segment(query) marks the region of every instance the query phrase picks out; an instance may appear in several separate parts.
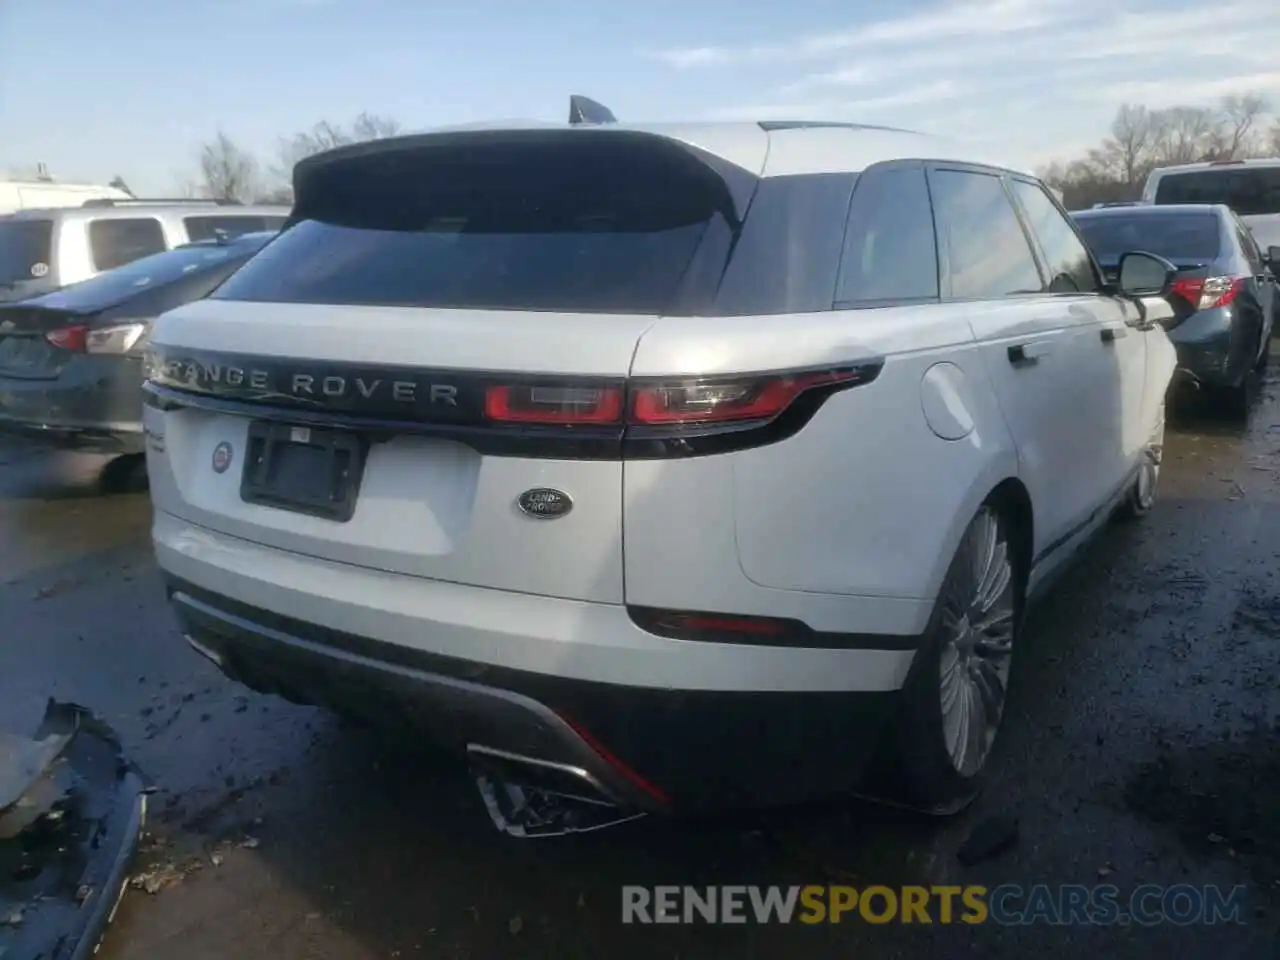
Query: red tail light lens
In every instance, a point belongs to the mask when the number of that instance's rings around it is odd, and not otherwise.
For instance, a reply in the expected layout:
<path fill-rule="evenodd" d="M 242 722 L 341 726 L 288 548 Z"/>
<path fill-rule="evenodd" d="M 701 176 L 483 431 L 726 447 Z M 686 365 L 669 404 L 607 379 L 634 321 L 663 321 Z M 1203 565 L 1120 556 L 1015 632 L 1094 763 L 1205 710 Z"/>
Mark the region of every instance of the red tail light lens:
<path fill-rule="evenodd" d="M 859 369 L 794 374 L 777 377 L 735 378 L 723 381 L 703 380 L 682 381 L 642 386 L 633 390 L 630 422 L 642 425 L 720 423 L 736 421 L 773 419 L 788 408 L 801 394 L 816 387 L 857 382 L 863 375 Z"/>
<path fill-rule="evenodd" d="M 485 415 L 488 420 L 501 423 L 565 425 L 600 425 L 621 422 L 623 405 L 623 392 L 621 387 L 603 387 L 597 388 L 561 386 L 518 385 L 514 386 L 494 386 L 487 389 L 485 397 Z"/>
<path fill-rule="evenodd" d="M 1187 301 L 1195 310 L 1205 310 L 1225 306 L 1233 302 L 1244 284 L 1246 278 L 1232 277 L 1213 277 L 1204 279 L 1198 278 L 1175 279 L 1172 285 L 1172 292 Z"/>
<path fill-rule="evenodd" d="M 57 348 L 73 352 L 83 353 L 87 351 L 87 340 L 88 328 L 83 325 L 75 325 L 49 331 L 45 336 L 46 341 Z"/>

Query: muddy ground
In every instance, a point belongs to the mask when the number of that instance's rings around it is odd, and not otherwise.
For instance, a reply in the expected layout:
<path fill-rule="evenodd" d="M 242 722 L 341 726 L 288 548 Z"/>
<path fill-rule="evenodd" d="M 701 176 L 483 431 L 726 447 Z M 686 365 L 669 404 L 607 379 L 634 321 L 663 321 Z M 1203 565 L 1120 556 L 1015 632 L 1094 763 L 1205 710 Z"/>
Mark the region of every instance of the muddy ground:
<path fill-rule="evenodd" d="M 1218 425 L 1193 409 L 1183 413 L 1168 439 L 1161 503 L 1143 525 L 1111 529 L 1033 616 L 992 785 L 969 812 L 941 824 L 857 801 L 677 825 L 650 822 L 562 841 L 515 841 L 494 832 L 471 784 L 458 768 L 383 734 L 344 727 L 324 713 L 249 693 L 229 683 L 179 640 L 148 549 L 146 493 L 99 488 L 100 459 L 0 447 L 0 725 L 27 730 L 52 695 L 91 706 L 118 729 L 129 752 L 155 782 L 156 840 L 138 864 L 176 863 L 180 878 L 160 876 L 128 895 L 104 947 L 103 960 L 298 958 L 744 958 L 777 956 L 955 958 L 1215 956 L 1270 959 L 1280 955 L 1280 576 L 1280 381 L 1273 381 L 1247 429 Z M 1104 879 L 1127 890 L 1140 883 L 1249 885 L 1248 922 L 1233 927 L 870 926 L 855 920 L 836 927 L 623 927 L 619 921 L 622 884 L 803 883 L 1097 883 Z M 975 824 L 995 814 L 1018 819 L 1020 840 L 1003 855 L 963 868 L 955 854 Z"/>

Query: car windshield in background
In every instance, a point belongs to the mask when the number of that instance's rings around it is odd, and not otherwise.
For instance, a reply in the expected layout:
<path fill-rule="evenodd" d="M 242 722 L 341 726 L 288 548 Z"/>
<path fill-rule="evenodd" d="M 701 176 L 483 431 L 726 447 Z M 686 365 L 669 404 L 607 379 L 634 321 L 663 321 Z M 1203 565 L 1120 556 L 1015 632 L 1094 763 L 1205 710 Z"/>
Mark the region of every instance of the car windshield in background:
<path fill-rule="evenodd" d="M 1236 168 L 1213 168 L 1191 172 L 1166 174 L 1159 179 L 1155 199 L 1155 204 L 1225 204 L 1233 208 L 1238 215 L 1247 216 L 1280 213 L 1280 167 Z"/>
<path fill-rule="evenodd" d="M 256 234 L 226 244 L 191 245 L 146 257 L 44 296 L 40 303 L 45 306 L 73 310 L 94 309 L 122 301 L 137 293 L 166 284 L 233 259 L 248 257 L 267 243 L 272 235 Z"/>
<path fill-rule="evenodd" d="M 50 265 L 53 227 L 53 222 L 49 220 L 23 219 L 7 219 L 0 216 L 0 287 L 9 287 L 25 281 L 45 279 L 51 269 Z"/>
<path fill-rule="evenodd" d="M 1166 213 L 1162 211 L 1127 214 L 1084 215 L 1075 218 L 1096 257 L 1104 264 L 1114 266 L 1124 252 L 1141 251 L 1157 254 L 1179 265 L 1209 261 L 1217 257 L 1220 251 L 1220 230 L 1218 218 L 1210 213 Z"/>

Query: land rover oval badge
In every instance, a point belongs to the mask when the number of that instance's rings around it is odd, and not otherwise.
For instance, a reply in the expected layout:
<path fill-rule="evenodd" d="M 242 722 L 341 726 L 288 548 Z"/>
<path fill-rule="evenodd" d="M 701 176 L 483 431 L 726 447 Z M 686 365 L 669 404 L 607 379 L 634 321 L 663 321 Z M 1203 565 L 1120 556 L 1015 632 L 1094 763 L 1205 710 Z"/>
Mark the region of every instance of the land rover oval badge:
<path fill-rule="evenodd" d="M 561 517 L 570 512 L 573 505 L 572 500 L 568 494 L 558 490 L 549 488 L 536 488 L 525 491 L 516 500 L 519 509 L 527 515 L 539 519 L 553 519 Z"/>
<path fill-rule="evenodd" d="M 212 460 L 212 467 L 215 472 L 221 474 L 225 472 L 231 465 L 233 458 L 233 449 L 229 442 L 223 441 L 218 444 L 213 451 Z"/>

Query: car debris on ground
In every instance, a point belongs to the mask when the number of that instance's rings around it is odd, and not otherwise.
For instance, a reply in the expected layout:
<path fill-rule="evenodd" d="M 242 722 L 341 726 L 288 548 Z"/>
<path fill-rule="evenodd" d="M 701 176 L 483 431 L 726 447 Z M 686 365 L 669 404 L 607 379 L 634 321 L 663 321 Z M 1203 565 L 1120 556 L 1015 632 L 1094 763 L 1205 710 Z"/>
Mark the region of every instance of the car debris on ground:
<path fill-rule="evenodd" d="M 145 823 L 147 791 L 141 778 L 123 756 L 116 733 L 82 706 L 50 700 L 41 724 L 32 736 L 0 730 L 0 955 L 6 960 L 84 960 L 94 954 L 123 894 L 130 865 Z"/>

